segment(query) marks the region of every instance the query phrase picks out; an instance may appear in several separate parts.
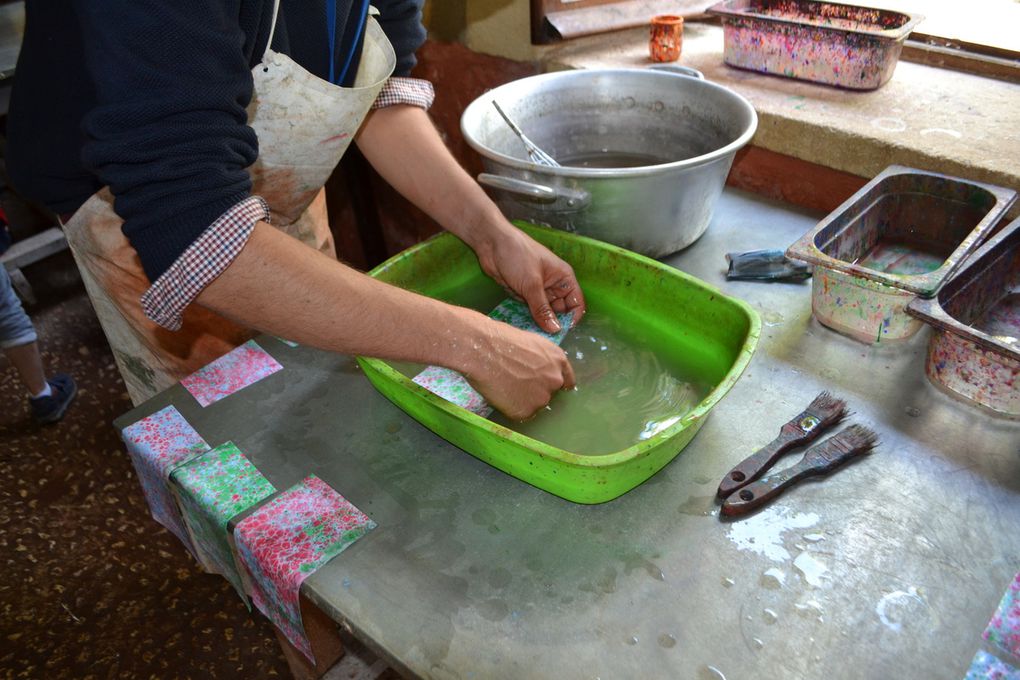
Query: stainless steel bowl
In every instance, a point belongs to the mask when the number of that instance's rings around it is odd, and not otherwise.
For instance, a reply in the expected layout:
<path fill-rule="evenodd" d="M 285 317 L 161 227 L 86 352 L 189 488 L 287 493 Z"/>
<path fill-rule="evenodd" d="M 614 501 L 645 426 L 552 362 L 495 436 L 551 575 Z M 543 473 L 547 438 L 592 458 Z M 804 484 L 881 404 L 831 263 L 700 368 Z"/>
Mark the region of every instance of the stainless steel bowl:
<path fill-rule="evenodd" d="M 489 91 L 470 104 L 461 118 L 461 128 L 468 143 L 482 156 L 486 171 L 477 180 L 494 191 L 496 201 L 508 217 L 524 219 L 597 238 L 651 256 L 662 256 L 692 244 L 706 229 L 736 152 L 750 140 L 757 127 L 757 115 L 745 98 L 718 84 L 670 72 L 634 69 L 553 72 L 518 80 Z M 523 146 L 490 103 L 495 98 L 536 144 L 565 167 L 540 166 L 529 160 Z"/>

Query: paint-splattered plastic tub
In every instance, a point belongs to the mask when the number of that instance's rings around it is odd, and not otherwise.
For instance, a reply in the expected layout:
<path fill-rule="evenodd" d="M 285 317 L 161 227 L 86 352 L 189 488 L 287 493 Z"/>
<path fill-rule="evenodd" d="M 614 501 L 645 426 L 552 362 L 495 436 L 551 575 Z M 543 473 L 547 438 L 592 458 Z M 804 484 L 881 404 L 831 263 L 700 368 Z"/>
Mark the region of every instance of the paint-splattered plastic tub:
<path fill-rule="evenodd" d="M 613 245 L 558 230 L 517 223 L 527 233 L 571 264 L 584 290 L 589 309 L 618 318 L 638 330 L 651 346 L 668 346 L 698 360 L 699 365 L 712 367 L 714 387 L 694 409 L 663 431 L 622 450 L 602 455 L 581 455 L 543 443 L 474 414 L 431 393 L 385 361 L 365 358 L 357 359 L 373 385 L 388 399 L 435 433 L 474 456 L 515 477 L 570 501 L 591 504 L 609 501 L 638 486 L 673 459 L 692 440 L 709 413 L 735 383 L 750 361 L 760 334 L 761 322 L 756 312 L 744 302 L 724 295 L 713 287 L 674 268 Z M 454 236 L 444 233 L 395 256 L 372 271 L 373 277 L 440 299 L 455 298 L 459 289 L 499 288 L 483 274 L 472 251 Z"/>
<path fill-rule="evenodd" d="M 986 243 L 940 291 L 933 299 L 917 299 L 909 305 L 908 312 L 932 326 L 934 330 L 929 344 L 926 368 L 927 375 L 934 384 L 1001 415 L 1020 419 L 1020 219 L 1014 221 Z"/>
<path fill-rule="evenodd" d="M 906 340 L 924 325 L 906 313 L 906 306 L 917 296 L 932 297 L 968 256 L 976 249 L 1016 198 L 1016 192 L 982 183 L 899 166 L 888 167 L 787 250 L 787 257 L 815 264 L 812 286 L 812 309 L 817 319 L 824 325 L 863 342 L 873 343 Z"/>
<path fill-rule="evenodd" d="M 720 16 L 724 30 L 724 61 L 731 66 L 858 90 L 872 90 L 880 87 L 891 78 L 906 38 L 923 16 L 837 3 L 803 0 L 724 0 L 707 11 Z"/>

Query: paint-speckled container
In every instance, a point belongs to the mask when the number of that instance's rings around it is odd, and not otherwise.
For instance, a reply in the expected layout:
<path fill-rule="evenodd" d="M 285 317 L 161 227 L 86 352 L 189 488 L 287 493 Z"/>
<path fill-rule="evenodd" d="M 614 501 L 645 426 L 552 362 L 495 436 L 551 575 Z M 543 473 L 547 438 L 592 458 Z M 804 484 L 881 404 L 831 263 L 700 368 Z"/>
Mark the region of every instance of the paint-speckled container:
<path fill-rule="evenodd" d="M 908 308 L 910 314 L 931 325 L 934 330 L 928 349 L 926 372 L 933 384 L 980 405 L 993 412 L 1013 418 L 1020 418 L 1020 218 L 1007 226 L 981 248 L 955 276 L 930 300 L 914 300 Z"/>
<path fill-rule="evenodd" d="M 923 16 L 836 3 L 805 0 L 725 0 L 708 9 L 708 13 L 720 15 L 724 30 L 724 62 L 732 66 L 853 89 L 874 90 L 891 78 L 906 38 Z"/>
<path fill-rule="evenodd" d="M 906 313 L 906 307 L 916 296 L 931 297 L 983 240 L 1016 198 L 1014 191 L 982 183 L 899 166 L 890 166 L 856 193 L 787 250 L 787 256 L 815 265 L 812 287 L 812 309 L 821 324 L 866 343 L 906 340 L 920 329 L 922 323 Z"/>

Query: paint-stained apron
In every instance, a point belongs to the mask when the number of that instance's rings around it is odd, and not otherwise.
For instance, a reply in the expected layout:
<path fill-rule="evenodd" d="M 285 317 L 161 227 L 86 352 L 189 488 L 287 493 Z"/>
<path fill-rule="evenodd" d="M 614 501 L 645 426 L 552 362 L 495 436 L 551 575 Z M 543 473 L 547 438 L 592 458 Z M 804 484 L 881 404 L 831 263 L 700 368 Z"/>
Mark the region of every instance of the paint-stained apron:
<path fill-rule="evenodd" d="M 260 155 L 250 170 L 254 193 L 268 201 L 273 226 L 317 249 L 336 257 L 328 224 L 323 186 L 342 156 L 395 66 L 395 52 L 375 19 L 368 16 L 360 62 L 353 88 L 342 88 L 312 75 L 285 55 L 267 49 L 259 65 L 253 69 L 254 93 L 247 119 L 258 135 Z M 139 299 L 150 286 L 136 253 L 121 232 L 122 220 L 115 214 L 112 193 L 106 187 L 92 197 L 64 224 L 68 242 L 134 405 L 140 403 L 250 338 L 254 333 L 194 303 L 185 310 L 181 330 L 169 331 L 145 317 Z"/>

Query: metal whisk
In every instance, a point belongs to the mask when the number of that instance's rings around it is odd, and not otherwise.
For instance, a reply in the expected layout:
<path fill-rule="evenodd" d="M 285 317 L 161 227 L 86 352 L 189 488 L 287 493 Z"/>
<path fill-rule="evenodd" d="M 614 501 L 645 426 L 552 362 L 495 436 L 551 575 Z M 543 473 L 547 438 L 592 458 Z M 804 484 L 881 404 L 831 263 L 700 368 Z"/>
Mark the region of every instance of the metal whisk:
<path fill-rule="evenodd" d="M 511 129 L 525 146 L 529 158 L 535 163 L 539 165 L 554 167 L 561 167 L 559 163 L 530 140 L 522 131 L 519 127 L 507 114 L 497 102 L 493 99 L 492 104 L 497 111 Z"/>

